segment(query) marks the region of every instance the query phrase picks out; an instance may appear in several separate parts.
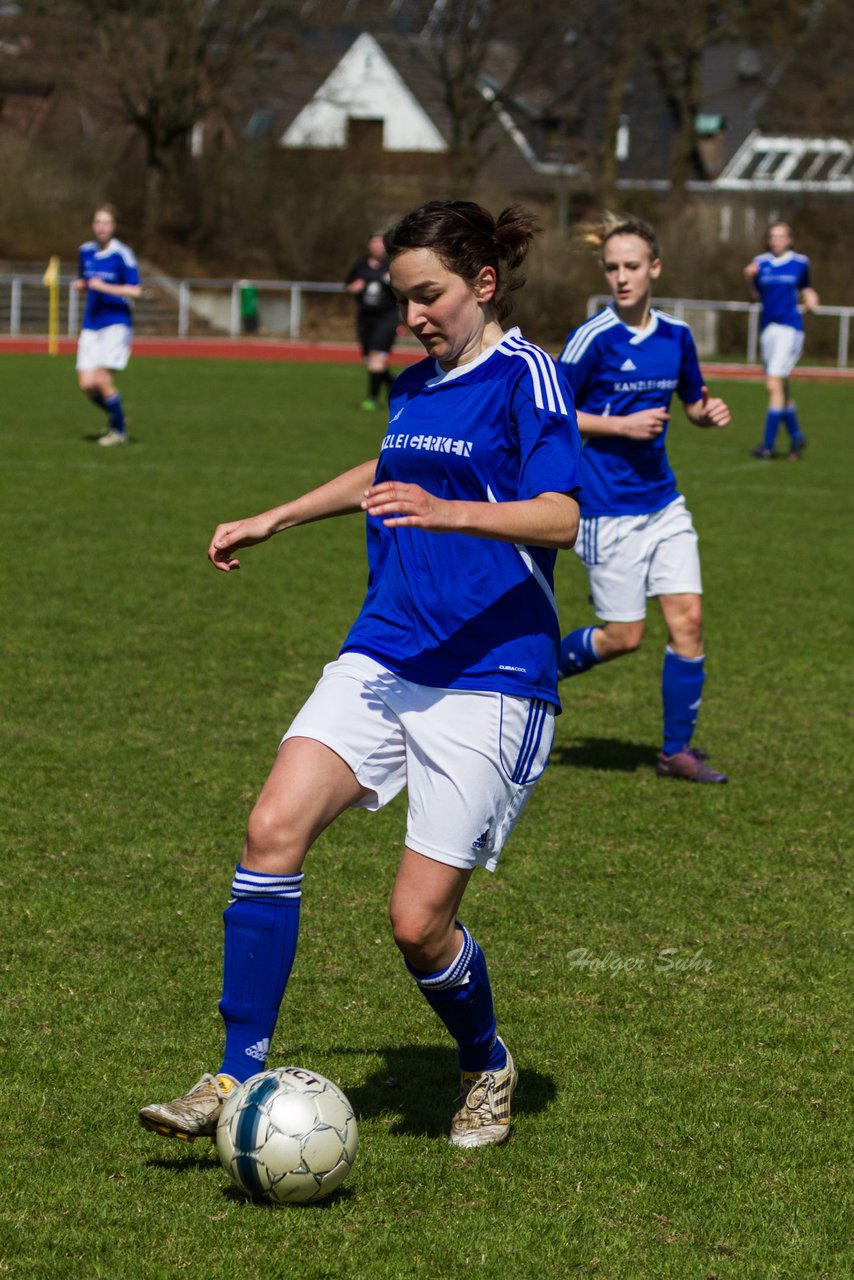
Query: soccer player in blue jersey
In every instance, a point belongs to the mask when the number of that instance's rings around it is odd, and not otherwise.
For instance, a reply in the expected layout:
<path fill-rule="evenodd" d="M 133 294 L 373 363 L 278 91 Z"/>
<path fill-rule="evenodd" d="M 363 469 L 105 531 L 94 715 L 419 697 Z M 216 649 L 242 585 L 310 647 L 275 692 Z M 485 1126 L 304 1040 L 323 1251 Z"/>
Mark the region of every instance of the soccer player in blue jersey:
<path fill-rule="evenodd" d="M 662 268 L 655 231 L 641 219 L 608 215 L 585 236 L 600 252 L 613 303 L 570 334 L 557 365 L 573 395 L 584 446 L 581 459 L 582 519 L 576 551 L 587 568 L 593 605 L 602 623 L 574 629 L 561 643 L 559 670 L 564 679 L 637 650 L 643 638 L 648 597 L 658 597 L 668 634 L 662 674 L 663 742 L 656 768 L 659 776 L 719 784 L 727 780 L 691 742 L 705 680 L 700 568 L 696 533 L 668 460 L 665 444 L 673 392 L 679 396 L 689 419 L 699 427 L 724 427 L 731 419 L 725 402 L 710 396 L 704 384 L 692 335 L 685 323 L 651 306 L 653 284 Z"/>
<path fill-rule="evenodd" d="M 116 214 L 112 205 L 102 205 L 95 212 L 92 226 L 94 239 L 81 245 L 79 252 L 79 274 L 74 287 L 87 297 L 79 341 L 76 366 L 79 386 L 92 402 L 108 416 L 108 429 L 97 441 L 102 446 L 122 445 L 127 442 L 126 422 L 122 402 L 114 381 L 114 373 L 127 367 L 130 352 L 132 325 L 132 302 L 142 294 L 136 259 L 131 249 L 115 238 Z"/>
<path fill-rule="evenodd" d="M 790 436 L 789 460 L 799 460 L 806 445 L 791 392 L 790 377 L 803 351 L 804 327 L 799 308 L 799 300 L 805 311 L 813 311 L 819 304 L 818 294 L 811 285 L 809 258 L 793 251 L 792 229 L 786 222 L 775 222 L 767 229 L 768 251 L 755 257 L 744 269 L 745 276 L 762 305 L 760 332 L 760 344 L 769 400 L 763 439 L 752 455 L 766 461 L 773 458 L 775 441 L 782 421 Z"/>
<path fill-rule="evenodd" d="M 486 959 L 458 913 L 474 867 L 493 869 L 549 757 L 557 702 L 556 661 L 560 637 L 553 593 L 555 550 L 572 546 L 577 532 L 578 441 L 573 412 L 549 357 L 514 329 L 504 330 L 509 294 L 534 232 L 533 219 L 516 206 L 497 217 L 469 201 L 433 201 L 406 216 L 384 237 L 400 314 L 429 357 L 404 371 L 392 388 L 389 425 L 378 456 L 303 496 L 258 516 L 218 525 L 209 548 L 210 560 L 224 573 L 240 567 L 234 552 L 311 521 L 362 511 L 367 514 L 368 586 L 363 606 L 339 653 L 288 730 L 253 812 L 226 914 L 222 1015 L 227 1036 L 222 1066 L 179 1099 L 142 1109 L 141 1124 L 157 1133 L 188 1138 L 212 1133 L 224 1098 L 236 1083 L 263 1068 L 296 949 L 304 856 L 314 839 L 350 806 L 376 811 L 407 787 L 408 817 L 404 848 L 391 896 L 391 928 L 411 977 L 458 1044 L 462 1086 L 449 1140 L 460 1148 L 502 1143 L 508 1136 L 516 1067 L 497 1030 Z"/>

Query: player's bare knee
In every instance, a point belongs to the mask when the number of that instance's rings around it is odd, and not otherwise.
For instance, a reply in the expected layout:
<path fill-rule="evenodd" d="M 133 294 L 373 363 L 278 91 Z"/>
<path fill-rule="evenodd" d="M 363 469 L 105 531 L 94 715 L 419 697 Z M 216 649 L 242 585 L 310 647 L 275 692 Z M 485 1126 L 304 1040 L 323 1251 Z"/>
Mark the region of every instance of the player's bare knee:
<path fill-rule="evenodd" d="M 305 852 L 305 842 L 280 806 L 259 801 L 249 817 L 242 863 L 247 869 L 282 874 L 294 874 L 299 871 Z"/>
<path fill-rule="evenodd" d="M 405 958 L 413 967 L 428 972 L 436 967 L 437 959 L 442 953 L 444 941 L 442 929 L 437 928 L 436 922 L 416 912 L 397 910 L 393 905 L 390 911 L 392 931 L 395 943 Z"/>
<path fill-rule="evenodd" d="M 608 624 L 603 628 L 601 641 L 596 644 L 597 649 L 603 661 L 614 659 L 636 652 L 641 646 L 644 634 L 644 622 L 634 623 Z"/>
<path fill-rule="evenodd" d="M 683 657 L 696 657 L 703 653 L 703 624 L 702 607 L 699 597 L 681 610 L 678 616 L 668 619 L 669 641 L 672 648 Z"/>

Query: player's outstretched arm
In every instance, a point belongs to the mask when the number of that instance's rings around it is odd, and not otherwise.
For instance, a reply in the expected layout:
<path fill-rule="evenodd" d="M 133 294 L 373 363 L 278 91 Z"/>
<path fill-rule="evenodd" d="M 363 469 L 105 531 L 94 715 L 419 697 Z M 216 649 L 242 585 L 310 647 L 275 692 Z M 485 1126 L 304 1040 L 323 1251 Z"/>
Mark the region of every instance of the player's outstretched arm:
<path fill-rule="evenodd" d="M 691 404 L 685 404 L 685 413 L 696 426 L 721 428 L 727 426 L 731 421 L 731 414 L 729 408 L 722 399 L 711 396 L 707 387 L 703 385 L 701 399 Z"/>
<path fill-rule="evenodd" d="M 236 550 L 265 541 L 277 533 L 296 526 L 340 515 L 355 513 L 361 510 L 365 489 L 372 482 L 376 468 L 376 459 L 372 459 L 336 477 L 320 487 L 276 508 L 245 519 L 223 523 L 217 526 L 208 549 L 208 558 L 217 569 L 226 572 L 240 567 L 240 561 L 232 555 Z"/>
<path fill-rule="evenodd" d="M 369 516 L 381 519 L 387 527 L 414 527 L 438 533 L 453 532 L 528 545 L 570 549 L 578 534 L 579 504 L 569 495 L 557 492 L 545 492 L 532 499 L 512 502 L 484 502 L 440 499 L 418 485 L 395 481 L 384 481 L 369 488 L 364 495 L 362 506 Z"/>

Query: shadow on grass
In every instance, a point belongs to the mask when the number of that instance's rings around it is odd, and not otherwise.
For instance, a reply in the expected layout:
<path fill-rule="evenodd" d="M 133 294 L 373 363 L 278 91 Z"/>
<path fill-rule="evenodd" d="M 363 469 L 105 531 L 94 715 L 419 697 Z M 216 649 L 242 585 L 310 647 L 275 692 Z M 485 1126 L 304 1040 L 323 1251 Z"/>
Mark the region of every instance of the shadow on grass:
<path fill-rule="evenodd" d="M 308 1211 L 329 1210 L 352 1199 L 355 1193 L 350 1186 L 342 1186 L 318 1200 L 307 1202 L 297 1202 L 279 1203 L 256 1196 L 248 1196 L 231 1183 L 223 1188 L 221 1193 L 224 1198 L 236 1203 L 249 1204 L 255 1209 L 274 1211 L 287 1210 L 291 1211 L 303 1209 Z"/>
<path fill-rule="evenodd" d="M 651 745 L 615 739 L 587 737 L 579 740 L 571 745 L 562 745 L 553 749 L 551 757 L 552 765 L 616 772 L 635 772 L 642 768 L 653 768 L 658 758 L 658 750 Z"/>
<path fill-rule="evenodd" d="M 213 1142 L 202 1139 L 198 1150 L 194 1150 L 186 1143 L 172 1143 L 177 1149 L 175 1156 L 150 1157 L 146 1162 L 147 1167 L 174 1173 L 195 1173 L 204 1172 L 219 1164 L 216 1146 Z"/>
<path fill-rule="evenodd" d="M 397 1119 L 388 1127 L 391 1134 L 433 1137 L 446 1136 L 456 1097 L 459 1069 L 455 1050 L 440 1047 L 424 1046 L 396 1046 L 367 1051 L 335 1046 L 332 1052 L 343 1056 L 369 1052 L 371 1057 L 379 1053 L 385 1057 L 384 1065 L 370 1076 L 363 1084 L 347 1089 L 347 1095 L 357 1116 L 361 1118 L 396 1115 Z M 519 1083 L 514 1097 L 513 1110 L 515 1115 L 535 1113 L 544 1110 L 556 1096 L 557 1089 L 553 1078 L 523 1067 L 519 1070 Z"/>

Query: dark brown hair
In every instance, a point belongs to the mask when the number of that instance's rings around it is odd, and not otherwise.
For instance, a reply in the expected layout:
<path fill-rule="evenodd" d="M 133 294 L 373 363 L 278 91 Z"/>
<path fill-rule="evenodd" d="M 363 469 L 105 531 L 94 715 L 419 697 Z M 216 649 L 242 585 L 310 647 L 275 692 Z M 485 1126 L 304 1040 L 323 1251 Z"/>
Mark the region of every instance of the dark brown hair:
<path fill-rule="evenodd" d="M 497 283 L 493 303 L 498 319 L 503 320 L 512 309 L 507 296 L 525 282 L 512 274 L 523 262 L 538 227 L 534 216 L 519 205 L 506 207 L 495 220 L 486 209 L 473 202 L 450 200 L 433 200 L 409 213 L 385 234 L 384 243 L 389 260 L 407 250 L 421 248 L 432 250 L 448 269 L 472 286 L 485 265 L 495 269 Z"/>

